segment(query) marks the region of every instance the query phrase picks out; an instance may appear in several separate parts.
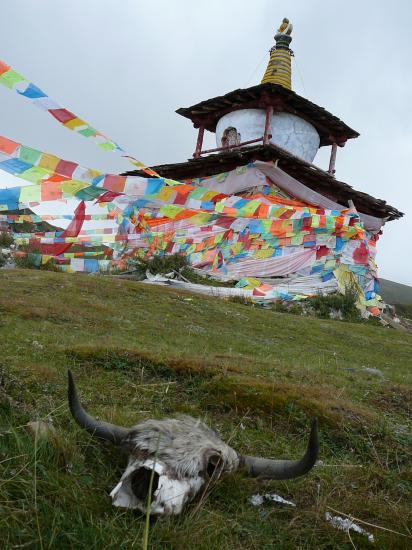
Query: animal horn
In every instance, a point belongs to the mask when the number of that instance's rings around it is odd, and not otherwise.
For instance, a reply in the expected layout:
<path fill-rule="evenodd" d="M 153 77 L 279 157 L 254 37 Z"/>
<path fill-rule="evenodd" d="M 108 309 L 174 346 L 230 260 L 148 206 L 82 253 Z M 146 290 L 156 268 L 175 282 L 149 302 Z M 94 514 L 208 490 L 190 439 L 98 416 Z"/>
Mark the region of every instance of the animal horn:
<path fill-rule="evenodd" d="M 128 429 L 98 420 L 87 413 L 80 403 L 72 374 L 70 370 L 68 370 L 68 400 L 71 413 L 73 417 L 79 425 L 93 435 L 118 445 L 122 442 L 129 433 Z"/>
<path fill-rule="evenodd" d="M 249 456 L 240 456 L 240 467 L 246 470 L 248 474 L 254 477 L 260 477 L 270 479 L 288 479 L 301 476 L 309 472 L 314 465 L 317 459 L 319 447 L 318 430 L 318 425 L 316 417 L 312 422 L 311 430 L 307 449 L 305 454 L 301 460 L 275 460 Z"/>

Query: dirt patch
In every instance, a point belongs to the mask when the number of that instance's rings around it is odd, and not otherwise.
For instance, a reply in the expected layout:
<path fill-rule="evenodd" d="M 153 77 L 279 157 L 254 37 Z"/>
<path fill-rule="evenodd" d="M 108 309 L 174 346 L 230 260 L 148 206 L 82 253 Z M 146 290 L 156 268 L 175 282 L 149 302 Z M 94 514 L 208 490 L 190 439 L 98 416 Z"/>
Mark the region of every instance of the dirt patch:
<path fill-rule="evenodd" d="M 378 390 L 377 390 L 374 396 L 373 401 L 374 406 L 385 412 L 390 412 L 404 414 L 408 417 L 412 417 L 412 389 L 401 385 L 388 384 Z"/>

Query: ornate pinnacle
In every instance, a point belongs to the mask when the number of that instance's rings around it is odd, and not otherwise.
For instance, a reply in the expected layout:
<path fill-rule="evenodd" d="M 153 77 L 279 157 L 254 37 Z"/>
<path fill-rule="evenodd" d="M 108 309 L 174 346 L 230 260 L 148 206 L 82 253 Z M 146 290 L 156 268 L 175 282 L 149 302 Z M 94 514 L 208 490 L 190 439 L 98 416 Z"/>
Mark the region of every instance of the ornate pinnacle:
<path fill-rule="evenodd" d="M 280 34 L 290 35 L 293 29 L 293 25 L 290 23 L 288 18 L 284 18 L 277 32 Z"/>

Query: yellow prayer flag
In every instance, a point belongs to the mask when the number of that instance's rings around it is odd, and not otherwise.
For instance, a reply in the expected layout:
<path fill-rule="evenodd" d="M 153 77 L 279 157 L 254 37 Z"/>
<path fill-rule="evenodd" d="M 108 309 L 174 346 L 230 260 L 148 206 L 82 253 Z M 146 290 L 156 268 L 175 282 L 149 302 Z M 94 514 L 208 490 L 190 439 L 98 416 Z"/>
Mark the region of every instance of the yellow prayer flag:
<path fill-rule="evenodd" d="M 76 117 L 76 118 L 70 120 L 65 123 L 64 126 L 72 130 L 81 126 L 87 126 L 87 123 L 79 118 Z"/>
<path fill-rule="evenodd" d="M 64 195 L 70 197 L 74 196 L 77 192 L 84 188 L 89 187 L 89 184 L 75 180 L 69 180 L 67 181 L 61 182 L 61 187 Z"/>
<path fill-rule="evenodd" d="M 45 153 L 43 153 L 37 165 L 47 170 L 53 171 L 54 172 L 56 167 L 60 160 L 59 158 L 53 155 Z"/>
<path fill-rule="evenodd" d="M 268 248 L 264 249 L 261 249 L 256 252 L 254 256 L 258 259 L 266 259 L 272 256 L 274 251 L 274 249 L 272 248 Z"/>

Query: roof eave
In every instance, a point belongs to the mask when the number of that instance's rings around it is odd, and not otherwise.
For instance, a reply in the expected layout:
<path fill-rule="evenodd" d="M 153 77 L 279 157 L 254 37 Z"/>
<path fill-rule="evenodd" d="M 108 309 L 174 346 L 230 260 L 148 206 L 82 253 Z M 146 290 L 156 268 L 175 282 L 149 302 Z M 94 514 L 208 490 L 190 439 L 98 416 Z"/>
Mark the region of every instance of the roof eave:
<path fill-rule="evenodd" d="M 203 126 L 208 131 L 215 132 L 218 120 L 227 113 L 235 110 L 247 108 L 264 108 L 270 105 L 274 106 L 275 110 L 289 112 L 305 119 L 315 126 L 321 137 L 321 145 L 329 145 L 334 142 L 339 143 L 358 137 L 359 133 L 351 128 L 342 121 L 323 108 L 313 103 L 292 91 L 275 84 L 261 84 L 248 88 L 235 90 L 223 95 L 203 101 L 190 107 L 177 109 L 176 113 L 192 121 L 195 127 Z"/>
<path fill-rule="evenodd" d="M 347 183 L 337 180 L 327 172 L 313 165 L 274 145 L 257 145 L 234 150 L 189 160 L 182 163 L 160 165 L 152 167 L 162 177 L 179 180 L 211 176 L 257 160 L 271 161 L 278 160 L 278 166 L 286 172 L 300 181 L 309 188 L 313 189 L 326 196 L 331 196 L 341 204 L 346 204 L 349 199 L 353 200 L 360 211 L 390 221 L 402 217 L 403 213 L 385 202 L 360 191 L 355 190 Z M 127 172 L 121 175 L 148 177 L 144 172 L 136 170 Z"/>

